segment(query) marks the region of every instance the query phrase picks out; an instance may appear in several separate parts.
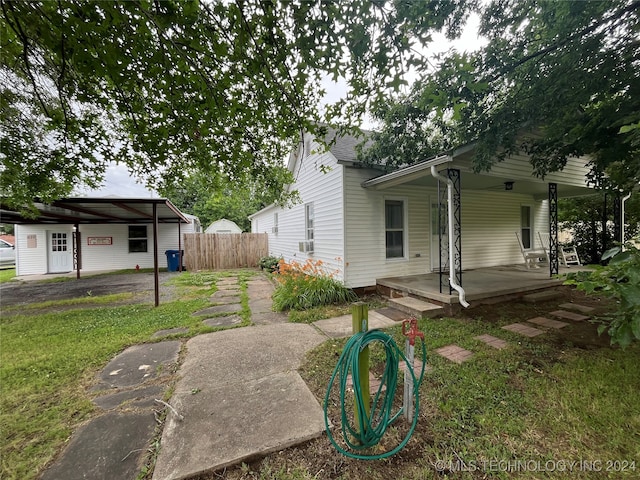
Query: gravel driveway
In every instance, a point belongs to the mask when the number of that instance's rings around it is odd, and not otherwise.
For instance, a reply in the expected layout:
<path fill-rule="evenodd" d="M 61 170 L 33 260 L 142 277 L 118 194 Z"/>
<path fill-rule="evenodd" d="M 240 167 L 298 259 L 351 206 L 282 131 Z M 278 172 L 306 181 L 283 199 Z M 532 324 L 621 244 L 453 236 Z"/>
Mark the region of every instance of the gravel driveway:
<path fill-rule="evenodd" d="M 0 284 L 0 306 L 24 305 L 52 300 L 70 299 L 91 296 L 101 296 L 118 293 L 133 292 L 136 303 L 154 303 L 154 273 L 129 273 L 127 274 L 109 274 L 99 275 L 78 279 L 70 279 L 62 282 L 40 281 L 27 282 L 15 281 Z M 172 300 L 175 296 L 175 287 L 170 285 L 164 285 L 169 279 L 180 274 L 175 272 L 160 272 L 159 276 L 160 284 L 160 302 Z"/>

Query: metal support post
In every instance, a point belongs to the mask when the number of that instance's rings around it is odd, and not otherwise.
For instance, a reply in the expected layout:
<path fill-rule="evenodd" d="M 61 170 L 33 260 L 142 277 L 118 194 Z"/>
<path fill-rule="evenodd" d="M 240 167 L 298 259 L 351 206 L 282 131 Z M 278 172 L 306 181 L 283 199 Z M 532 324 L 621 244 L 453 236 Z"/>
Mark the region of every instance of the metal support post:
<path fill-rule="evenodd" d="M 414 383 L 415 371 L 413 376 L 410 371 L 414 368 L 415 350 L 415 341 L 416 337 L 420 337 L 424 343 L 424 333 L 419 331 L 417 318 L 412 317 L 403 321 L 402 326 L 402 334 L 406 336 L 405 347 L 405 351 L 406 361 L 404 375 L 403 408 L 403 413 L 405 418 L 410 424 L 413 422 L 414 408 Z"/>
<path fill-rule="evenodd" d="M 550 278 L 559 274 L 559 255 L 558 232 L 558 208 L 557 183 L 549 183 L 548 188 L 549 212 L 549 231 L 550 235 L 549 250 L 549 258 Z"/>
<path fill-rule="evenodd" d="M 461 225 L 461 177 L 459 169 L 448 169 L 447 174 L 453 185 L 453 203 L 452 207 L 453 213 L 453 232 L 454 230 L 453 244 L 448 247 L 453 249 L 454 255 L 454 264 L 449 266 L 453 271 L 451 276 L 455 278 L 457 284 L 462 287 L 462 270 Z M 453 289 L 450 285 L 450 294 L 453 294 Z"/>

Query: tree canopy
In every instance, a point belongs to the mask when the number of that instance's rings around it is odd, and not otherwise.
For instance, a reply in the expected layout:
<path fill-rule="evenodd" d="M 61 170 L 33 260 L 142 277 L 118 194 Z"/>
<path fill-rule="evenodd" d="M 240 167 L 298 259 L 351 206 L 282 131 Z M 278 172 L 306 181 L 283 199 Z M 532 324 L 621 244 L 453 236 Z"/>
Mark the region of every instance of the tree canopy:
<path fill-rule="evenodd" d="M 570 156 L 589 155 L 592 159 L 592 181 L 602 187 L 632 189 L 640 180 L 640 2 L 631 0 L 592 1 L 491 0 L 480 5 L 481 22 L 479 32 L 488 43 L 477 51 L 462 53 L 452 50 L 441 56 L 436 70 L 424 73 L 406 95 L 396 95 L 393 102 L 375 108 L 375 117 L 382 121 L 383 127 L 374 137 L 375 145 L 363 154 L 366 159 L 391 166 L 414 162 L 470 142 L 476 142 L 475 167 L 479 172 L 518 150 L 530 155 L 534 172 L 539 176 L 562 169 Z M 536 133 L 524 142 L 519 135 L 524 131 Z"/>
<path fill-rule="evenodd" d="M 93 1 L 78 0 L 42 1 L 2 0 L 0 81 L 1 85 L 0 190 L 4 203 L 17 208 L 30 204 L 35 196 L 46 201 L 65 195 L 79 182 L 92 186 L 100 182 L 108 161 L 122 162 L 152 186 L 162 177 L 176 179 L 200 169 L 212 175 L 222 173 L 232 181 L 247 174 L 258 180 L 267 178 L 301 129 L 313 130 L 317 121 L 339 117 L 353 124 L 369 106 L 381 100 L 388 89 L 400 87 L 405 67 L 424 61 L 414 48 L 429 41 L 431 32 L 444 29 L 452 36 L 457 34 L 474 0 L 433 0 L 422 2 L 295 0 L 238 0 L 234 1 L 160 0 Z M 349 87 L 346 98 L 326 108 L 321 118 L 322 78 L 346 78 Z"/>

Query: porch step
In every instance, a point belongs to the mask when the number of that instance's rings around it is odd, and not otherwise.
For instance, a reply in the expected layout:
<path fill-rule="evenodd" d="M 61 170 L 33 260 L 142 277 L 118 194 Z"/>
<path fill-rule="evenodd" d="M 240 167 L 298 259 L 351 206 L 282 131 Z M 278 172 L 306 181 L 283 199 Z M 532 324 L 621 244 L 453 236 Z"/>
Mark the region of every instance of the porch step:
<path fill-rule="evenodd" d="M 411 315 L 414 315 L 419 318 L 428 317 L 432 318 L 437 316 L 443 314 L 444 310 L 442 306 L 431 303 L 412 297 L 400 297 L 389 299 L 389 305 L 395 308 Z"/>

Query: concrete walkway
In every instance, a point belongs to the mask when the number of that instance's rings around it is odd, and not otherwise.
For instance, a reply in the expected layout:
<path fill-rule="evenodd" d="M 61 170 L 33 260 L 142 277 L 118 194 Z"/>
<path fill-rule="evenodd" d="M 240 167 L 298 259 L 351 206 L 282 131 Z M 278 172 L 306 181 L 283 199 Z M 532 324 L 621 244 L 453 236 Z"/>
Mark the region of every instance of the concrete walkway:
<path fill-rule="evenodd" d="M 63 453 L 42 475 L 41 480 L 75 479 L 134 480 L 142 469 L 146 453 L 155 435 L 159 434 L 156 411 L 167 411 L 153 475 L 153 480 L 177 480 L 216 470 L 306 441 L 324 433 L 324 420 L 322 408 L 297 372 L 307 352 L 329 338 L 351 335 L 351 315 L 318 321 L 313 325 L 287 323 L 287 315 L 271 311 L 272 283 L 261 274 L 248 281 L 247 290 L 253 325 L 242 328 L 232 328 L 198 336 L 187 341 L 183 348 L 184 355 L 172 397 L 163 405 L 162 399 L 169 385 L 170 375 L 178 364 L 181 341 L 172 340 L 132 346 L 115 357 L 99 375 L 90 394 L 98 408 L 98 415 L 76 430 Z M 217 283 L 218 291 L 211 297 L 211 306 L 193 313 L 209 326 L 232 327 L 241 322 L 240 288 L 237 277 L 226 277 Z M 369 315 L 369 329 L 399 325 L 397 321 L 373 311 Z M 183 329 L 157 331 L 152 337 L 159 338 L 185 331 Z"/>

